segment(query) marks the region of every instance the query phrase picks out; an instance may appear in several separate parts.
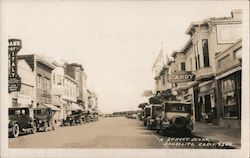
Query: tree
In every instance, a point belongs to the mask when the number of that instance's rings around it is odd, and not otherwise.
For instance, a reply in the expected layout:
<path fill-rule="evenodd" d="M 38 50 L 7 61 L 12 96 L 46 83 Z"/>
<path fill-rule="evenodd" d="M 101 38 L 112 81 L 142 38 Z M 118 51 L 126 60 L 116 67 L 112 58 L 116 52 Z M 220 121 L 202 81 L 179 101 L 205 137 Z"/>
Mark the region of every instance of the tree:
<path fill-rule="evenodd" d="M 141 108 L 143 110 L 146 106 L 147 105 L 149 104 L 147 103 L 142 103 L 140 104 L 139 104 L 138 108 Z"/>
<path fill-rule="evenodd" d="M 167 89 L 167 90 L 157 93 L 156 96 L 152 97 L 149 98 L 149 103 L 152 104 L 160 104 L 165 101 L 170 101 L 177 100 L 176 96 L 171 93 L 171 89 Z"/>

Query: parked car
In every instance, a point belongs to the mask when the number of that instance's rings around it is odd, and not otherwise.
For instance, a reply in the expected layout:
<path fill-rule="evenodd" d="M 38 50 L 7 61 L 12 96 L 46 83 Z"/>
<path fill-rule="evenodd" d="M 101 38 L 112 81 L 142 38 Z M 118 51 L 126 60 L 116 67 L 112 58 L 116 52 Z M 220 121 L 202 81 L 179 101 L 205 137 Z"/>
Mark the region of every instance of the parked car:
<path fill-rule="evenodd" d="M 84 122 L 83 117 L 84 117 L 81 110 L 69 110 L 66 112 L 71 113 L 67 115 L 66 119 L 63 120 L 63 123 L 64 127 L 66 125 L 70 125 L 72 126 L 78 124 L 83 124 Z"/>
<path fill-rule="evenodd" d="M 44 107 L 35 108 L 34 111 L 34 117 L 36 125 L 38 131 L 43 131 L 45 132 L 49 130 L 50 127 L 51 129 L 54 130 L 56 129 L 56 120 L 53 119 L 53 112 L 51 108 L 47 107 L 44 106 Z"/>
<path fill-rule="evenodd" d="M 143 115 L 143 112 L 141 111 L 139 111 L 137 115 L 137 117 L 139 121 L 143 121 L 143 117 L 142 119 Z"/>
<path fill-rule="evenodd" d="M 96 121 L 100 118 L 97 117 L 99 117 L 98 112 L 90 112 L 90 114 L 88 116 L 89 121 L 92 122 Z"/>
<path fill-rule="evenodd" d="M 146 106 L 143 111 L 143 116 L 142 117 L 143 121 L 143 125 L 146 126 L 147 126 L 147 117 L 150 116 L 151 106 Z"/>
<path fill-rule="evenodd" d="M 126 118 L 131 119 L 137 119 L 137 114 L 133 113 L 128 113 L 126 116 Z"/>
<path fill-rule="evenodd" d="M 17 137 L 22 133 L 36 133 L 36 125 L 34 121 L 29 115 L 29 108 L 23 107 L 12 107 L 14 108 L 9 108 L 9 117 L 8 130 L 9 136 L 13 137 Z"/>
<path fill-rule="evenodd" d="M 189 102 L 173 101 L 164 101 L 162 105 L 162 115 L 156 119 L 156 127 L 157 131 L 161 133 L 163 135 L 171 133 L 185 134 L 190 135 L 192 130 L 193 130 L 193 123 L 191 117 L 191 106 L 192 106 Z"/>
<path fill-rule="evenodd" d="M 162 112 L 162 105 L 160 104 L 151 104 L 149 105 L 150 109 L 150 114 L 147 118 L 147 125 L 148 129 L 155 129 L 156 127 L 156 118 L 160 117 Z"/>

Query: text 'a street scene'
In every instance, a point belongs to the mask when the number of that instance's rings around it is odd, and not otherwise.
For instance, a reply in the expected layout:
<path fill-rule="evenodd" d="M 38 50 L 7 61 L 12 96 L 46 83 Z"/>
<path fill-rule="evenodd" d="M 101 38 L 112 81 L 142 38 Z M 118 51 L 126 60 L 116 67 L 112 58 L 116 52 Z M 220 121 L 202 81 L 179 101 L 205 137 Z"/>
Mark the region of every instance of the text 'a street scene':
<path fill-rule="evenodd" d="M 51 32 L 43 35 L 43 25 L 36 27 L 39 22 L 34 20 L 28 23 L 37 28 L 27 36 L 20 34 L 8 39 L 8 66 L 9 70 L 8 97 L 8 138 L 9 148 L 85 148 L 166 149 L 241 149 L 241 120 L 242 32 L 242 10 L 237 8 L 231 8 L 205 15 L 195 16 L 194 12 L 190 12 L 190 18 L 185 17 L 184 13 L 179 15 L 183 22 L 171 20 L 173 10 L 169 10 L 167 18 L 160 19 L 150 16 L 151 11 L 155 16 L 159 16 L 152 7 L 149 11 L 146 6 L 140 8 L 130 8 L 124 13 L 115 8 L 113 14 L 102 8 L 98 14 L 94 8 L 81 11 L 77 14 L 62 11 L 48 16 L 48 21 L 58 20 L 58 23 L 51 24 Z M 67 24 L 56 14 L 62 14 L 69 20 Z M 132 9 L 141 9 L 142 15 Z M 50 43 L 38 41 L 46 38 Z M 161 18 L 164 11 L 160 10 Z M 175 28 L 171 23 L 177 23 Z M 120 19 L 116 23 L 118 15 Z M 79 8 L 75 8 L 77 13 Z M 38 34 L 39 29 L 42 33 Z"/>

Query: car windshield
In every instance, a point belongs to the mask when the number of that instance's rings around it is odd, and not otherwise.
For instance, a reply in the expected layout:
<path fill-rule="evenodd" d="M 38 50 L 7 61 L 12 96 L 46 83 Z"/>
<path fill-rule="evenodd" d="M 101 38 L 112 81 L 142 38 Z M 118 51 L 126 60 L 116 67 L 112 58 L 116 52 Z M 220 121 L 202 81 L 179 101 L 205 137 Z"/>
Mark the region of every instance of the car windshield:
<path fill-rule="evenodd" d="M 152 109 L 152 116 L 153 118 L 161 114 L 162 108 L 161 106 L 153 106 Z"/>
<path fill-rule="evenodd" d="M 46 113 L 47 115 L 46 110 L 35 110 L 34 113 L 36 115 L 46 115 Z"/>
<path fill-rule="evenodd" d="M 18 115 L 25 114 L 29 114 L 29 113 L 28 109 L 9 109 L 9 115 Z"/>

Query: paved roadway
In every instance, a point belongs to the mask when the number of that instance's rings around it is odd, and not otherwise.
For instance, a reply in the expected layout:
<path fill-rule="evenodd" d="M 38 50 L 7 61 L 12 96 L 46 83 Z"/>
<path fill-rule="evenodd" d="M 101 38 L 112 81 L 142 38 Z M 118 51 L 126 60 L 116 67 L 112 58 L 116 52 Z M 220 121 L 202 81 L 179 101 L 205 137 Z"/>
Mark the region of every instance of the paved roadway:
<path fill-rule="evenodd" d="M 154 131 L 148 129 L 142 125 L 142 122 L 134 119 L 130 119 L 115 117 L 117 118 L 102 118 L 98 121 L 76 126 L 69 126 L 57 128 L 55 131 L 42 132 L 38 132 L 35 134 L 23 135 L 16 138 L 9 138 L 9 147 L 12 148 L 125 148 L 129 149 L 142 148 L 154 149 L 173 148 L 217 148 L 218 145 L 211 141 L 204 138 L 194 136 L 181 138 L 176 136 L 169 137 L 161 136 Z"/>

